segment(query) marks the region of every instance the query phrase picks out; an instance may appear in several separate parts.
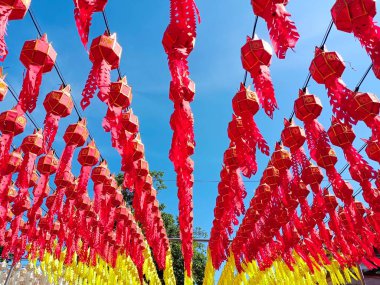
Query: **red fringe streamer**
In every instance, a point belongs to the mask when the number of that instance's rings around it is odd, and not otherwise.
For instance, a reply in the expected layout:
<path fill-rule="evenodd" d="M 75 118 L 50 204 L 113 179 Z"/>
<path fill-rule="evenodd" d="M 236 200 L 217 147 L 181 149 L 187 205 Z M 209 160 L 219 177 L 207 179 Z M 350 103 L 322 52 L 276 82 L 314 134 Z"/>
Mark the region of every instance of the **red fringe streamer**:
<path fill-rule="evenodd" d="M 339 120 L 343 121 L 347 124 L 355 124 L 358 122 L 349 115 L 348 110 L 349 102 L 353 95 L 353 91 L 347 88 L 345 84 L 341 78 L 335 78 L 326 82 L 326 87 L 328 91 L 328 95 L 330 98 L 330 105 L 332 106 L 332 110 L 334 114 Z"/>
<path fill-rule="evenodd" d="M 274 110 L 278 108 L 271 77 L 269 67 L 264 65 L 260 65 L 257 70 L 253 73 L 250 74 L 253 79 L 257 95 L 258 95 L 261 104 L 264 109 L 266 114 L 271 118 L 273 118 L 273 114 Z"/>
<path fill-rule="evenodd" d="M 9 18 L 10 13 L 11 15 L 12 9 L 10 6 L 1 5 L 0 8 L 0 60 L 2 63 L 5 59 L 8 53 L 8 52 L 5 41 L 6 29 L 6 28 Z"/>
<path fill-rule="evenodd" d="M 290 20 L 291 14 L 288 12 L 283 4 L 274 4 L 273 10 L 271 15 L 271 19 L 266 19 L 267 25 L 270 35 L 271 40 L 274 50 L 276 54 L 279 59 L 284 59 L 289 48 L 293 49 L 295 47 L 298 40 L 300 36 L 293 21 Z"/>
<path fill-rule="evenodd" d="M 87 79 L 84 89 L 82 93 L 82 97 L 83 97 L 80 103 L 81 106 L 84 111 L 90 104 L 90 101 L 93 97 L 97 89 L 98 78 L 101 66 L 101 63 L 94 63 L 90 72 Z"/>
<path fill-rule="evenodd" d="M 1 135 L 0 142 L 0 166 L 1 164 L 3 171 L 6 167 L 6 163 L 8 162 L 9 153 L 12 143 L 14 136 L 14 134 L 12 133 L 4 133 Z"/>
<path fill-rule="evenodd" d="M 73 159 L 74 152 L 77 146 L 78 145 L 66 145 L 63 151 L 59 162 L 59 166 L 56 175 L 56 177 L 60 177 L 66 171 L 70 171 L 72 159 Z"/>
<path fill-rule="evenodd" d="M 18 103 L 23 111 L 31 113 L 35 109 L 37 100 L 39 93 L 41 82 L 42 82 L 43 66 L 30 64 L 27 68 L 27 72 L 24 78 L 23 82 L 22 89 L 19 96 L 19 103 Z"/>
<path fill-rule="evenodd" d="M 84 7 L 79 7 L 78 5 L 78 1 L 74 0 L 75 6 L 74 12 L 74 16 L 76 24 L 81 41 L 87 51 L 89 31 L 92 19 L 92 15 L 94 12 L 95 8 L 92 2 L 95 2 L 93 1 L 87 1 L 90 3 Z"/>
<path fill-rule="evenodd" d="M 48 152 L 51 148 L 53 142 L 54 142 L 56 134 L 58 130 L 58 125 L 61 117 L 53 114 L 52 113 L 48 113 L 46 117 L 45 117 L 43 133 L 43 139 L 44 143 L 43 143 L 45 151 L 46 152 Z"/>
<path fill-rule="evenodd" d="M 27 191 L 34 168 L 35 161 L 37 157 L 37 155 L 33 153 L 29 152 L 27 152 L 24 157 L 20 169 L 18 177 L 16 181 L 16 186 L 20 188 L 20 192 Z"/>
<path fill-rule="evenodd" d="M 104 60 L 102 60 L 100 64 L 99 71 L 97 78 L 97 85 L 99 89 L 98 96 L 98 98 L 102 101 L 107 103 L 108 101 L 108 96 L 110 89 L 111 80 L 110 78 L 111 66 Z"/>
<path fill-rule="evenodd" d="M 78 184 L 77 189 L 78 195 L 80 195 L 86 193 L 89 179 L 92 167 L 93 166 L 82 166 L 80 172 Z"/>

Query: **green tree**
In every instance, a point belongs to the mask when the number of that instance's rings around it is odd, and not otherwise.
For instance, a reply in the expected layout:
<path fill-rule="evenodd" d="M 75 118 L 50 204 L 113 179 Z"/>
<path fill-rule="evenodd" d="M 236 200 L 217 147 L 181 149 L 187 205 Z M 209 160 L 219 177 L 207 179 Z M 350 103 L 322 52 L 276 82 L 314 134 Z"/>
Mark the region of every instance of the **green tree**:
<path fill-rule="evenodd" d="M 205 245 L 199 242 L 194 242 L 193 271 L 193 277 L 195 284 L 199 285 L 203 283 L 203 279 L 206 262 L 206 250 Z M 170 241 L 174 273 L 176 278 L 177 284 L 183 284 L 184 276 L 184 269 L 183 258 L 181 250 L 181 241 Z M 179 237 L 180 235 L 178 217 L 175 217 L 171 214 L 165 212 L 165 204 L 160 204 L 161 213 L 168 237 Z M 155 189 L 158 191 L 167 189 L 164 179 L 164 172 L 160 171 L 151 171 L 150 173 L 153 179 Z M 123 195 L 127 205 L 131 208 L 133 197 L 133 192 L 129 191 L 129 189 L 123 189 Z M 194 228 L 194 238 L 206 238 L 207 234 L 200 228 Z M 119 173 L 116 177 L 118 184 L 121 185 L 123 181 L 123 174 Z M 163 272 L 158 272 L 161 277 Z"/>

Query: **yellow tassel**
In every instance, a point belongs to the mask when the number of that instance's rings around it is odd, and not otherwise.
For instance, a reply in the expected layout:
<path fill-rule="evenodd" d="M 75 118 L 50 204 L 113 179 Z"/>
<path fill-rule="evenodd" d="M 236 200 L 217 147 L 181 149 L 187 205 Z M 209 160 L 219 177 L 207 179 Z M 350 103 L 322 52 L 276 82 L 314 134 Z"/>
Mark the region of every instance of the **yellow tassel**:
<path fill-rule="evenodd" d="M 207 259 L 204 276 L 203 283 L 203 285 L 214 285 L 215 268 L 213 267 L 211 255 L 210 250 L 209 248 L 207 251 Z"/>

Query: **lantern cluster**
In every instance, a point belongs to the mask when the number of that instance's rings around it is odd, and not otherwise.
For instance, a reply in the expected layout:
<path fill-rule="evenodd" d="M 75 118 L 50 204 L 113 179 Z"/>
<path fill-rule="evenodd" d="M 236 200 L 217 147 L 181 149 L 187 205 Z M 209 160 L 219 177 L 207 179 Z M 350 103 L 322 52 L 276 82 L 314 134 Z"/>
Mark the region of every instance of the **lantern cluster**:
<path fill-rule="evenodd" d="M 165 51 L 168 57 L 168 63 L 171 76 L 169 98 L 174 102 L 174 111 L 170 120 L 170 125 L 173 131 L 172 143 L 169 155 L 170 160 L 173 162 L 174 168 L 177 175 L 177 180 L 179 203 L 179 220 L 182 244 L 182 252 L 184 257 L 185 275 L 185 283 L 189 282 L 192 278 L 191 262 L 193 255 L 192 239 L 193 233 L 193 205 L 192 196 L 194 163 L 190 157 L 194 152 L 195 145 L 194 134 L 194 120 L 190 105 L 194 98 L 195 92 L 195 83 L 189 78 L 188 57 L 194 48 L 196 36 L 196 14 L 198 14 L 198 20 L 200 20 L 198 11 L 193 0 L 170 0 L 170 22 L 164 34 L 162 42 Z"/>

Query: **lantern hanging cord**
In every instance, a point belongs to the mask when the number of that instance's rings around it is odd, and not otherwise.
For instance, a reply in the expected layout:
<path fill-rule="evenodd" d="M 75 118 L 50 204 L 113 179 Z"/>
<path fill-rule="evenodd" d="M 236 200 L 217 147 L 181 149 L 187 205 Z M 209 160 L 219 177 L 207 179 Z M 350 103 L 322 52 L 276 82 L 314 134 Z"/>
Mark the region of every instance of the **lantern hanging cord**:
<path fill-rule="evenodd" d="M 105 23 L 106 29 L 108 34 L 111 35 L 111 33 L 108 20 L 107 16 L 105 12 L 105 10 L 103 10 L 102 13 L 103 18 Z M 120 80 L 122 77 L 121 71 L 120 68 L 121 67 L 117 67 L 117 70 L 119 78 Z"/>
<path fill-rule="evenodd" d="M 368 75 L 373 66 L 372 62 L 370 65 L 363 76 L 358 83 L 355 88 L 354 91 L 357 92 L 359 91 L 360 87 L 364 81 L 365 79 Z"/>
<path fill-rule="evenodd" d="M 255 35 L 256 30 L 258 21 L 258 16 L 256 16 L 255 19 L 253 27 L 252 35 L 251 38 L 253 39 Z M 248 73 L 249 72 L 245 71 L 243 85 L 244 83 L 244 87 L 246 84 Z"/>
<path fill-rule="evenodd" d="M 31 9 L 29 9 L 28 12 L 29 16 L 30 16 L 33 23 L 36 29 L 39 36 L 41 37 L 42 35 L 42 30 L 38 22 Z M 66 82 L 61 71 L 57 62 L 54 65 L 54 67 L 63 85 L 63 86 L 67 86 Z M 74 96 L 72 96 L 73 101 L 74 109 L 77 115 L 79 120 L 82 120 L 82 116 L 80 111 L 74 98 Z M 94 140 L 94 139 L 89 130 L 89 136 L 90 140 Z M 99 150 L 101 160 L 103 161 L 105 160 Z"/>

